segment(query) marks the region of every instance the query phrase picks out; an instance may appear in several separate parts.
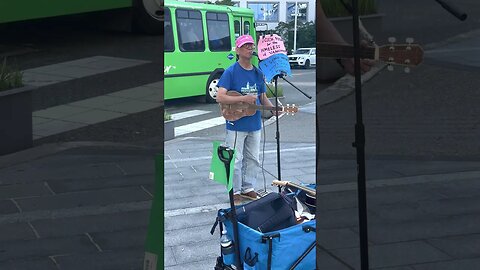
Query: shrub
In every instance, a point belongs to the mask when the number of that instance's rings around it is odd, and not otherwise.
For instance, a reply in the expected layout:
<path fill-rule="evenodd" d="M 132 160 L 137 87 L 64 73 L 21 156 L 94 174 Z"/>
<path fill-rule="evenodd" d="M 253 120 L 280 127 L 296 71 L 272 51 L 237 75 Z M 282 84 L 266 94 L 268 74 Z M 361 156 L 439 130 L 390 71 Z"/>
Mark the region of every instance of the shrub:
<path fill-rule="evenodd" d="M 352 16 L 345 8 L 340 1 L 336 0 L 322 0 L 321 4 L 324 11 L 327 17 L 335 17 Z M 366 15 L 376 13 L 375 0 L 359 0 L 359 15 Z M 349 0 L 347 3 L 351 3 Z"/>
<path fill-rule="evenodd" d="M 23 76 L 22 72 L 17 69 L 8 66 L 7 64 L 6 57 L 0 67 L 0 91 L 6 90 L 23 86 L 22 79 Z"/>
<path fill-rule="evenodd" d="M 172 118 L 171 114 L 166 111 L 164 113 L 164 121 L 168 121 L 173 119 Z"/>

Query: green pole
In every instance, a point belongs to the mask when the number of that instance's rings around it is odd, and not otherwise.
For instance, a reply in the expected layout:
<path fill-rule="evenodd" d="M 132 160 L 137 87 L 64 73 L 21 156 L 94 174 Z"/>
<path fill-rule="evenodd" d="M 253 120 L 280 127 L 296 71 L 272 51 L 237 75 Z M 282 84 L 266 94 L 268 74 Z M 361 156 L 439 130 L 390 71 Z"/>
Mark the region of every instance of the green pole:
<path fill-rule="evenodd" d="M 155 187 L 154 196 L 151 208 L 146 240 L 144 264 L 143 270 L 164 270 L 164 264 L 163 252 L 164 244 L 164 186 L 164 157 L 162 154 L 158 154 L 155 158 Z"/>

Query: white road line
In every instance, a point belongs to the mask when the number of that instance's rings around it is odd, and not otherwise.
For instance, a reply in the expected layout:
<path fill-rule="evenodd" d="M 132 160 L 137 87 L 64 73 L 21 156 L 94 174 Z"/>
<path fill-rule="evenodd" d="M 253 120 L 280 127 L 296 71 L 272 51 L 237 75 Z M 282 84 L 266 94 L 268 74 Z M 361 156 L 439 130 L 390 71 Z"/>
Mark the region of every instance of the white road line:
<path fill-rule="evenodd" d="M 189 110 L 189 111 L 172 114 L 172 119 L 175 120 L 179 120 L 187 118 L 201 115 L 206 114 L 211 112 L 212 111 L 196 110 Z"/>
<path fill-rule="evenodd" d="M 175 127 L 175 137 L 190 133 L 217 126 L 225 124 L 225 119 L 222 117 L 217 117 L 215 118 L 214 118 L 198 122 L 181 126 L 177 127 Z"/>

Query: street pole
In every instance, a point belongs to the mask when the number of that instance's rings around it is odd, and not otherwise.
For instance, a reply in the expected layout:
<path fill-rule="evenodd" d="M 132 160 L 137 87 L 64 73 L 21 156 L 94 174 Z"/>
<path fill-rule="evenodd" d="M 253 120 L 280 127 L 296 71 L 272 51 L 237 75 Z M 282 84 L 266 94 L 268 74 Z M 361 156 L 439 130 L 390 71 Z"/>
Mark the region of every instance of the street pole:
<path fill-rule="evenodd" d="M 297 24 L 298 8 L 298 4 L 296 0 L 295 2 L 295 10 L 294 27 L 294 41 L 293 50 L 296 51 L 296 47 L 297 31 Z"/>

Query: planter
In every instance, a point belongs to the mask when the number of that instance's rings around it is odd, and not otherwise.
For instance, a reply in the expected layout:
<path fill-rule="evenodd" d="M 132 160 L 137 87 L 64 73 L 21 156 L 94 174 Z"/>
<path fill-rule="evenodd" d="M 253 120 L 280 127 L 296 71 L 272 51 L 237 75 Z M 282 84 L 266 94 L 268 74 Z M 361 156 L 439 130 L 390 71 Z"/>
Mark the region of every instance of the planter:
<path fill-rule="evenodd" d="M 174 138 L 175 138 L 175 131 L 174 133 L 175 125 L 175 121 L 173 120 L 167 120 L 169 121 L 164 121 L 164 141 L 170 140 Z"/>
<path fill-rule="evenodd" d="M 32 86 L 26 86 L 4 91 L 0 91 L 0 155 L 4 155 L 32 147 L 33 143 L 32 126 L 32 90 L 36 88 Z"/>
<path fill-rule="evenodd" d="M 329 82 L 334 81 L 346 74 L 343 70 L 334 59 L 328 58 L 323 58 L 317 57 L 317 79 L 321 82 Z M 353 43 L 353 23 L 351 17 L 339 17 L 329 19 L 346 41 L 351 44 Z M 371 35 L 375 36 L 381 33 L 382 29 L 382 20 L 385 14 L 376 14 L 372 15 L 359 16 L 365 28 Z"/>

